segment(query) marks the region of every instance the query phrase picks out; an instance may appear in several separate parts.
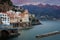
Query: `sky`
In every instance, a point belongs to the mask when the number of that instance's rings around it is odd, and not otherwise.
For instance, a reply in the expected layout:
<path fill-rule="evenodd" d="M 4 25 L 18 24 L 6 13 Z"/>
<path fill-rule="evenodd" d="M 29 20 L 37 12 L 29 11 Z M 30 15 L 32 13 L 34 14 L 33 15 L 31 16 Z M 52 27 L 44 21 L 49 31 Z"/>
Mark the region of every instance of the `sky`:
<path fill-rule="evenodd" d="M 13 4 L 16 5 L 21 5 L 19 6 L 26 5 L 33 4 L 34 5 L 38 5 L 39 3 L 46 4 L 55 5 L 59 5 L 60 7 L 60 0 L 12 0 Z"/>

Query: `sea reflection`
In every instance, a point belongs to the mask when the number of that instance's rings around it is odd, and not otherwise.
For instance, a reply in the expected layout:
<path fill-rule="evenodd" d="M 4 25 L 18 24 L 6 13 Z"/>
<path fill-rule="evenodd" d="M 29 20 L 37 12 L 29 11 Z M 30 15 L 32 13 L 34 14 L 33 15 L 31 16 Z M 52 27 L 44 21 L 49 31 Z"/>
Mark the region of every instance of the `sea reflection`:
<path fill-rule="evenodd" d="M 33 28 L 34 27 L 29 27 L 25 28 L 19 29 L 19 33 L 21 33 L 18 35 L 5 38 L 4 37 L 0 37 L 0 40 L 14 40 L 14 38 L 15 38 L 19 39 L 17 38 L 21 35 L 22 30 L 29 30 Z"/>
<path fill-rule="evenodd" d="M 8 40 L 8 38 L 2 38 L 1 36 L 0 40 Z"/>
<path fill-rule="evenodd" d="M 17 36 L 13 36 L 5 38 L 3 37 L 0 38 L 0 40 L 10 40 L 14 38 L 18 38 L 18 36 L 21 36 L 19 35 Z"/>

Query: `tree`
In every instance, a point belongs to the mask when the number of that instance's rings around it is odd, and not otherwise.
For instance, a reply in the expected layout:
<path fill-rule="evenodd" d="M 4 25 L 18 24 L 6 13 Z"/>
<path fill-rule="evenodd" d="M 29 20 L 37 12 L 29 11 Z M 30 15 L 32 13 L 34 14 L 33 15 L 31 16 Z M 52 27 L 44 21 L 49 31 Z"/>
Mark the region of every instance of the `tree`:
<path fill-rule="evenodd" d="M 5 3 L 7 3 L 11 6 L 13 6 L 13 3 L 9 0 L 1 0 L 0 2 L 4 4 Z"/>

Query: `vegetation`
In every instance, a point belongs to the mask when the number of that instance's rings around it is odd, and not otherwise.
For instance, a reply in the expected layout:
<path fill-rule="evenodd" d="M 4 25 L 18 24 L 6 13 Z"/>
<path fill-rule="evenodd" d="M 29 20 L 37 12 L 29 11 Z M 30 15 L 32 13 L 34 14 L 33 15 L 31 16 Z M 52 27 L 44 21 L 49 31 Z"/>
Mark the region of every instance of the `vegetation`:
<path fill-rule="evenodd" d="M 8 3 L 8 5 L 12 6 L 13 5 L 11 1 L 9 0 L 1 0 L 1 2 L 0 0 L 1 4 Z"/>
<path fill-rule="evenodd" d="M 9 0 L 0 0 L 0 12 L 5 12 L 13 8 L 13 3 Z"/>

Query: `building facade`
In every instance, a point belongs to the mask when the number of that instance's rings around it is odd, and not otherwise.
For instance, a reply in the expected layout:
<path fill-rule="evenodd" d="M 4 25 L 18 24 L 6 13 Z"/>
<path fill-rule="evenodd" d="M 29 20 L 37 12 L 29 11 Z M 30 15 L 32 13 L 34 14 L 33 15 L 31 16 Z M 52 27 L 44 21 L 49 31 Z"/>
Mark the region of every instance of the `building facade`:
<path fill-rule="evenodd" d="M 0 13 L 0 17 L 2 21 L 3 24 L 10 25 L 10 18 L 7 14 L 3 13 Z"/>

